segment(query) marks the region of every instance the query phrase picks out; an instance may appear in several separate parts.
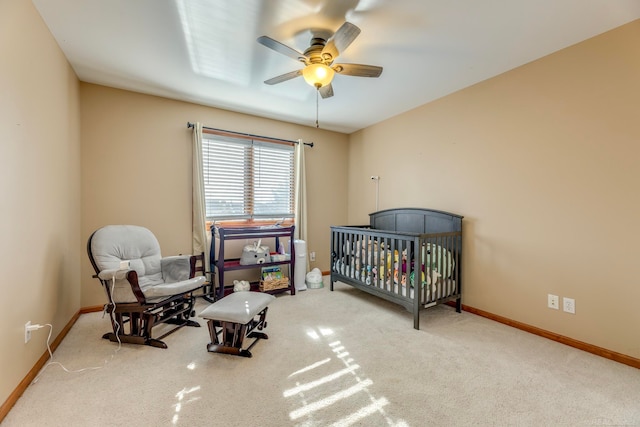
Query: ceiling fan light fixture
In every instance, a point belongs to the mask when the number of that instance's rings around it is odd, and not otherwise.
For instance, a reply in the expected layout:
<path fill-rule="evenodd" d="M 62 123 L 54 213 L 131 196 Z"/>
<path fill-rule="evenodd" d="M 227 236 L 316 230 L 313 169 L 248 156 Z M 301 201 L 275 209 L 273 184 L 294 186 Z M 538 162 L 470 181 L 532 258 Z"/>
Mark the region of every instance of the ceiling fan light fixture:
<path fill-rule="evenodd" d="M 318 89 L 331 83 L 332 80 L 335 74 L 335 71 L 327 65 L 320 63 L 315 63 L 307 66 L 302 70 L 302 74 L 305 81 L 310 85 Z"/>

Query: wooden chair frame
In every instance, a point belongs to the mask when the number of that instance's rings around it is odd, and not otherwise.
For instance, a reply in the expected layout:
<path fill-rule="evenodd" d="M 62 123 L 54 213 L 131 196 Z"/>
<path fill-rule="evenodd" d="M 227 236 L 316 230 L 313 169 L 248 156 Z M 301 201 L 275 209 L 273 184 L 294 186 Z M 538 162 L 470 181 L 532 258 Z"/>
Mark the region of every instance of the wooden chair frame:
<path fill-rule="evenodd" d="M 196 295 L 196 297 L 201 297 L 205 300 L 211 303 L 215 302 L 216 296 L 215 282 L 213 277 L 214 273 L 211 271 L 206 271 L 205 255 L 203 251 L 200 255 L 193 255 L 190 260 L 190 264 L 191 268 L 190 277 L 194 277 L 197 275 L 202 275 L 206 277 L 206 281 L 202 288 L 202 293 Z"/>

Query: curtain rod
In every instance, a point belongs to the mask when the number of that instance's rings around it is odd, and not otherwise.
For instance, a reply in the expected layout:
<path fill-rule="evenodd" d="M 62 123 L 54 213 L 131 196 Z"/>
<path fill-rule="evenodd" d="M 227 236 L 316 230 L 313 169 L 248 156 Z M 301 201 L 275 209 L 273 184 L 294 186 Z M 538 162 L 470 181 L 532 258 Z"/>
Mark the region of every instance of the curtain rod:
<path fill-rule="evenodd" d="M 252 134 L 238 132 L 215 128 L 207 127 L 203 126 L 203 130 L 204 129 L 238 135 L 248 137 L 268 139 L 284 142 L 296 144 L 300 143 L 298 141 L 282 139 L 264 136 Z M 312 148 L 313 148 L 314 144 L 313 142 L 307 143 L 302 143 Z M 193 128 L 194 124 L 188 121 L 187 126 L 189 128 Z"/>

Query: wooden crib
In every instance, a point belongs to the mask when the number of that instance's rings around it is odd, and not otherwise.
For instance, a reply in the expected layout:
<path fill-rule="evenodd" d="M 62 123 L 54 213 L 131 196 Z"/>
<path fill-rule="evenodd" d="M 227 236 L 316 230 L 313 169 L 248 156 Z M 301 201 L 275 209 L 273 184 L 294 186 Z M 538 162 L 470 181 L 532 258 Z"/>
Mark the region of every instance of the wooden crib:
<path fill-rule="evenodd" d="M 437 210 L 414 208 L 399 208 L 380 211 L 370 214 L 370 226 L 331 226 L 331 291 L 335 282 L 340 281 L 388 301 L 401 305 L 413 313 L 414 328 L 419 330 L 419 313 L 421 309 L 456 300 L 456 311 L 461 311 L 462 216 Z"/>

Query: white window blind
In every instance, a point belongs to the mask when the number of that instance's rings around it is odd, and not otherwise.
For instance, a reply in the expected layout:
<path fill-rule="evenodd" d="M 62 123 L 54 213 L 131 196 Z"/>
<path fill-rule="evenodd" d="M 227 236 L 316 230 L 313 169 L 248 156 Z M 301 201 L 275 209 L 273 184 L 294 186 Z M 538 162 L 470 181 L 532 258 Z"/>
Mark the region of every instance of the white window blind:
<path fill-rule="evenodd" d="M 203 133 L 203 167 L 207 220 L 262 219 L 294 218 L 294 145 L 265 142 Z"/>

